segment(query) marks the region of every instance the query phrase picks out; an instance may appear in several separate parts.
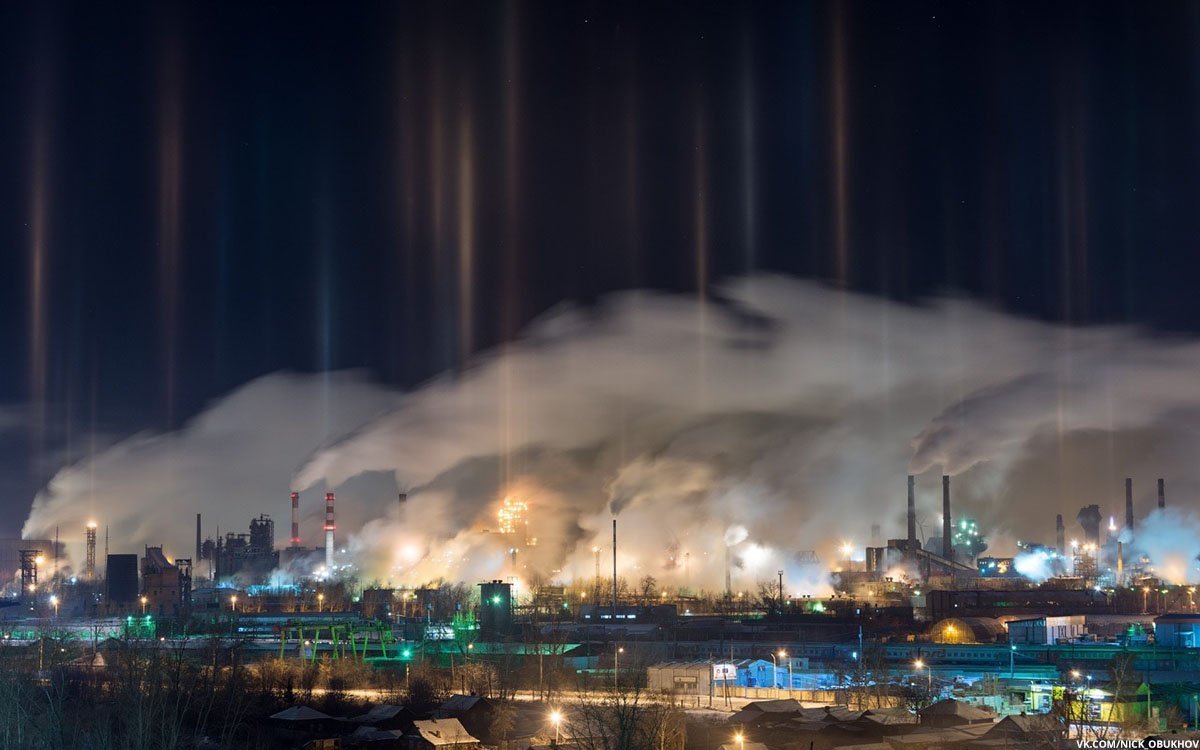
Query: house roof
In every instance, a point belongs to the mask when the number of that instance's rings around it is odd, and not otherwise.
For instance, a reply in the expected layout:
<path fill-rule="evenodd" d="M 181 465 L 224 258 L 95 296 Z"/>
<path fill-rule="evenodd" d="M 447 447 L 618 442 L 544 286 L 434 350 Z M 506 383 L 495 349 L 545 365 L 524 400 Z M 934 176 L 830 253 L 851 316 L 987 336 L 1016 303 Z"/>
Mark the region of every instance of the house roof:
<path fill-rule="evenodd" d="M 989 729 L 985 737 L 993 737 L 1032 734 L 1061 733 L 1065 730 L 1063 724 L 1050 715 L 1040 714 L 1042 715 L 1010 715 L 1003 718 Z"/>
<path fill-rule="evenodd" d="M 895 747 L 915 746 L 919 747 L 934 743 L 941 743 L 964 742 L 981 738 L 992 727 L 980 724 L 982 725 L 969 725 L 928 730 L 915 731 L 910 733 L 892 736 L 888 738 L 888 743 Z"/>
<path fill-rule="evenodd" d="M 485 707 L 489 703 L 482 696 L 457 694 L 450 696 L 440 707 L 441 711 L 446 712 L 466 712 L 471 710 L 482 702 Z"/>
<path fill-rule="evenodd" d="M 405 710 L 403 706 L 391 704 L 379 704 L 371 707 L 366 713 L 357 716 L 351 717 L 350 721 L 367 723 L 390 720 Z"/>
<path fill-rule="evenodd" d="M 793 699 L 780 699 L 776 700 L 758 701 L 749 703 L 730 717 L 729 722 L 738 723 L 756 720 L 767 714 L 778 715 L 803 714 L 804 710 L 799 702 Z M 820 717 L 813 717 L 815 721 Z"/>
<path fill-rule="evenodd" d="M 416 731 L 422 739 L 434 746 L 451 746 L 461 744 L 479 743 L 478 739 L 469 734 L 457 719 L 431 719 L 414 721 Z"/>
<path fill-rule="evenodd" d="M 961 719 L 967 722 L 975 722 L 992 721 L 995 717 L 990 713 L 969 704 L 952 699 L 943 699 L 917 712 L 921 718 L 932 717 L 953 717 Z"/>
<path fill-rule="evenodd" d="M 326 720 L 331 718 L 330 716 L 307 706 L 300 705 L 296 705 L 272 715 L 271 719 L 282 721 L 307 721 Z"/>

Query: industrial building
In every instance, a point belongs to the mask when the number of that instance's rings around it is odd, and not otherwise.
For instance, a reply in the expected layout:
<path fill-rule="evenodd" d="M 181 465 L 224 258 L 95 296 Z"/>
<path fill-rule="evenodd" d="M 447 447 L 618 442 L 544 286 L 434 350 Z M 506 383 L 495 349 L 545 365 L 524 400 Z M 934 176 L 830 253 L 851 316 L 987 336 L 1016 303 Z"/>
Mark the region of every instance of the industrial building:
<path fill-rule="evenodd" d="M 142 598 L 145 602 L 144 611 L 153 613 L 160 617 L 187 617 L 191 610 L 192 577 L 190 559 L 178 559 L 173 562 L 169 560 L 163 552 L 162 547 L 146 547 L 145 554 L 141 562 L 142 584 Z"/>

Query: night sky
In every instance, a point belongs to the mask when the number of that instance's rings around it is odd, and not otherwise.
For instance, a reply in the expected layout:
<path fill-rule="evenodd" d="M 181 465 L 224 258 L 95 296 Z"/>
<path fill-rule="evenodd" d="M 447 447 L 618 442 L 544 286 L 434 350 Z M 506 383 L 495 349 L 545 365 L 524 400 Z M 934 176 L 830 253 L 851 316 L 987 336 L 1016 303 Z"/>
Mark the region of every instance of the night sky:
<path fill-rule="evenodd" d="M 516 335 L 525 323 L 565 300 L 586 304 L 613 290 L 644 286 L 700 294 L 724 277 L 755 271 L 783 272 L 906 301 L 956 291 L 1018 314 L 1071 323 L 1126 322 L 1171 332 L 1200 330 L 1200 253 L 1200 6 L 1187 3 L 874 2 L 680 3 L 518 3 L 7 3 L 0 7 L 0 487 L 18 511 L 0 530 L 14 533 L 34 491 L 60 462 L 86 451 L 89 438 L 176 427 L 216 397 L 266 372 L 363 368 L 383 383 L 412 386 Z"/>

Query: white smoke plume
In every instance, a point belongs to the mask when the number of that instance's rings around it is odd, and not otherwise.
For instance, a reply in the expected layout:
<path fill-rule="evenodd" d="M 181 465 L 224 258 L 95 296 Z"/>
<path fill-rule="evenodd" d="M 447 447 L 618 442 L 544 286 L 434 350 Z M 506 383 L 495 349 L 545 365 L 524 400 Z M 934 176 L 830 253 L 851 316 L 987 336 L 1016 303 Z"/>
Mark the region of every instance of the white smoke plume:
<path fill-rule="evenodd" d="M 119 517 L 112 527 L 122 546 L 167 541 L 190 550 L 188 513 L 200 510 L 231 529 L 263 509 L 285 520 L 288 475 L 312 505 L 327 485 L 339 492 L 339 532 L 365 575 L 398 584 L 442 577 L 469 581 L 494 577 L 587 578 L 611 570 L 611 518 L 619 519 L 618 569 L 631 583 L 647 574 L 674 585 L 724 587 L 726 545 L 730 545 L 735 588 L 747 590 L 781 570 L 794 593 L 819 593 L 827 577 L 797 556 L 806 549 L 833 563 L 846 539 L 861 547 L 875 522 L 891 537 L 902 537 L 906 472 L 918 473 L 919 535 L 939 533 L 940 472 L 954 474 L 954 513 L 976 517 L 997 555 L 1015 539 L 1052 541 L 1054 513 L 1073 519 L 1079 506 L 1097 502 L 1111 513 L 1122 507 L 1124 475 L 1138 477 L 1139 506 L 1148 509 L 1154 476 L 1168 476 L 1170 503 L 1193 507 L 1200 474 L 1190 454 L 1198 426 L 1200 344 L 1163 340 L 1126 328 L 1070 329 L 1016 318 L 952 297 L 915 307 L 777 277 L 755 277 L 727 283 L 712 304 L 681 296 L 641 292 L 614 295 L 594 310 L 559 309 L 457 377 L 444 377 L 407 394 L 394 394 L 351 378 L 352 405 L 322 402 L 319 376 L 256 380 L 175 435 L 140 437 L 60 473 L 36 504 L 25 531 L 34 536 L 74 518 L 81 531 L 87 507 Z M 528 508 L 508 534 L 498 534 L 500 505 L 509 496 Z M 234 441 L 207 435 L 238 414 L 242 429 Z M 405 507 L 396 507 L 396 486 L 409 492 Z M 329 418 L 310 422 L 320 402 Z"/>

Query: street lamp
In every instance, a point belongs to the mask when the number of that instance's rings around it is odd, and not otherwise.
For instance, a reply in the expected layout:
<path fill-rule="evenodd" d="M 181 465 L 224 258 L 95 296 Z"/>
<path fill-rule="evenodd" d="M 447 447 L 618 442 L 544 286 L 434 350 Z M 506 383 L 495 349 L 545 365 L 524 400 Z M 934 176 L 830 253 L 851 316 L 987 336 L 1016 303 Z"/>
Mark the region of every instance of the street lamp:
<path fill-rule="evenodd" d="M 549 717 L 555 728 L 555 743 L 557 744 L 560 740 L 560 728 L 563 717 L 562 712 L 556 709 L 551 712 Z"/>
<path fill-rule="evenodd" d="M 744 737 L 743 733 L 739 732 L 735 736 L 735 741 L 738 743 L 740 750 L 744 750 Z"/>
<path fill-rule="evenodd" d="M 236 612 L 236 607 L 238 598 L 236 594 L 235 595 L 231 595 L 230 599 L 231 603 L 231 611 Z"/>
<path fill-rule="evenodd" d="M 142 614 L 145 615 L 148 602 L 148 598 L 144 595 L 140 597 L 140 601 L 142 609 Z"/>
<path fill-rule="evenodd" d="M 52 594 L 49 598 L 49 601 L 54 610 L 54 613 L 56 620 L 58 616 L 59 604 L 59 600 L 57 596 Z"/>
<path fill-rule="evenodd" d="M 619 655 L 624 652 L 623 647 L 618 647 L 614 654 L 614 690 L 619 689 Z"/>
<path fill-rule="evenodd" d="M 931 668 L 922 659 L 918 659 L 913 663 L 914 668 L 918 671 L 925 669 L 927 673 L 927 692 L 932 693 L 931 674 Z"/>
<path fill-rule="evenodd" d="M 1010 644 L 1010 680 L 1014 678 L 1015 674 L 1015 653 L 1017 649 L 1016 644 Z"/>
<path fill-rule="evenodd" d="M 787 658 L 788 655 L 785 649 L 781 649 L 776 653 L 772 653 L 773 673 L 773 687 L 778 687 L 778 664 L 776 661 L 776 655 L 780 659 Z M 788 689 L 791 690 L 792 676 L 791 665 L 790 660 L 788 665 L 789 669 Z"/>
<path fill-rule="evenodd" d="M 323 607 L 324 594 L 319 592 L 317 597 L 318 603 L 318 612 L 321 612 Z"/>

